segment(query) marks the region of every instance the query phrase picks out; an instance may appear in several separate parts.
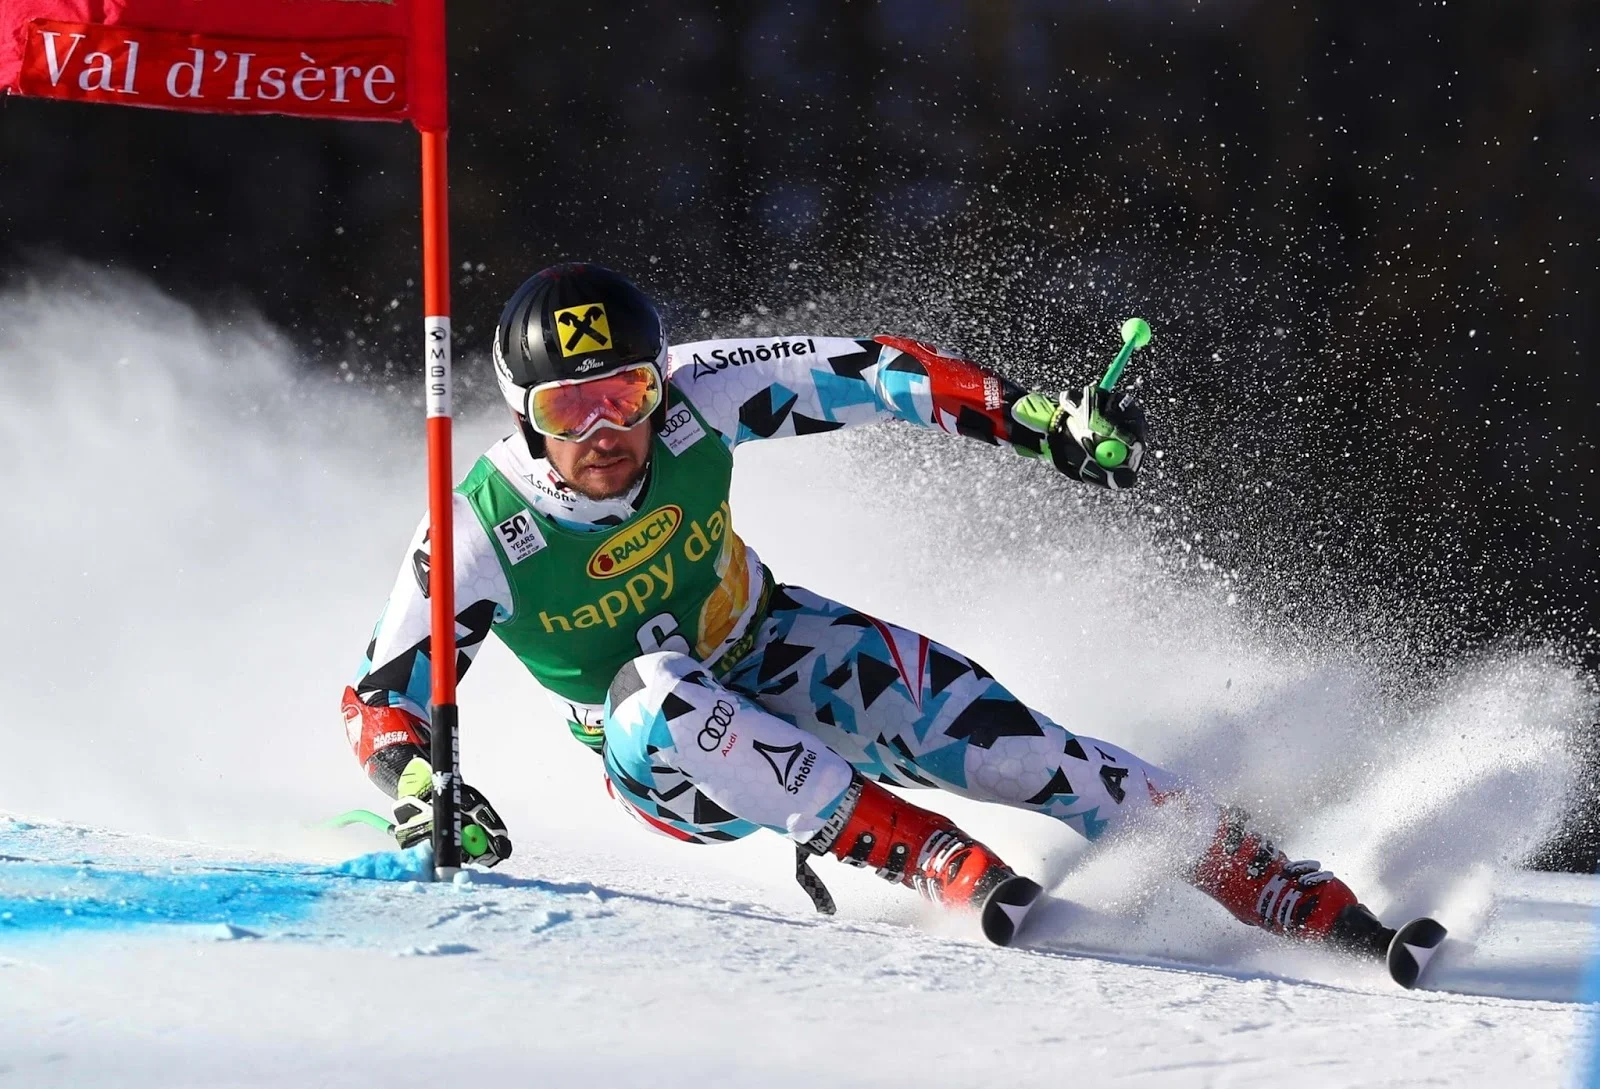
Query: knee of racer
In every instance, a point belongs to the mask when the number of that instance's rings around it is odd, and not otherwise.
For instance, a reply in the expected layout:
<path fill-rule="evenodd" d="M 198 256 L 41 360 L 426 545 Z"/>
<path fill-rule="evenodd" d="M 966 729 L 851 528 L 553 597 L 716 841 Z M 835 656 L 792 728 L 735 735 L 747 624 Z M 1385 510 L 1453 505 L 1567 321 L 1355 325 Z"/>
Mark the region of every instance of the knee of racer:
<path fill-rule="evenodd" d="M 849 763 L 820 740 L 715 679 L 700 662 L 680 653 L 653 653 L 632 660 L 618 672 L 607 699 L 606 764 L 616 790 L 654 803 L 658 797 L 671 803 L 653 814 L 682 831 L 725 837 L 764 827 L 803 839 L 822 826 L 845 794 L 854 773 Z M 692 785 L 696 793 L 681 798 L 683 785 Z"/>
<path fill-rule="evenodd" d="M 656 701 L 677 682 L 695 673 L 704 674 L 704 667 L 690 656 L 679 652 L 661 651 L 641 655 L 626 662 L 616 673 L 608 689 L 605 707 L 608 718 L 632 698 L 644 692 L 647 701 L 653 693 Z"/>
<path fill-rule="evenodd" d="M 689 655 L 667 651 L 642 655 L 627 662 L 618 670 L 609 687 L 604 707 L 604 730 L 608 757 L 623 768 L 637 775 L 647 770 L 657 751 L 672 748 L 671 728 L 668 721 L 669 697 L 679 685 L 708 683 L 710 679 L 703 666 Z"/>

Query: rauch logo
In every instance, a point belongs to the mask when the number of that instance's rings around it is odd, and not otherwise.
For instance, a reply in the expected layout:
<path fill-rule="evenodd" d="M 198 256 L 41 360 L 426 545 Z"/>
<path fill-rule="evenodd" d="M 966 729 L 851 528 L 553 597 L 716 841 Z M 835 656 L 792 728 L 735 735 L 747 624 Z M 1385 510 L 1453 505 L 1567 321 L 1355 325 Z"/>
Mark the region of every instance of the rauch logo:
<path fill-rule="evenodd" d="M 680 507 L 668 504 L 643 517 L 640 522 L 614 535 L 597 548 L 586 566 L 591 578 L 602 579 L 618 576 L 639 566 L 647 561 L 666 545 L 682 522 L 683 514 Z"/>

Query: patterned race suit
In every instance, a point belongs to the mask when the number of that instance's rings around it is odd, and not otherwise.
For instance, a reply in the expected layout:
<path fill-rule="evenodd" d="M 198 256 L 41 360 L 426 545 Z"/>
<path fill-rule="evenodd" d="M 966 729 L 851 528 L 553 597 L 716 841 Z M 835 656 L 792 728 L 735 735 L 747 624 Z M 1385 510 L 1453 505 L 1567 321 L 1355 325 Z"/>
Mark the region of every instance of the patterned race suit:
<path fill-rule="evenodd" d="M 1042 435 L 1014 421 L 1009 410 L 1025 392 L 1001 376 L 909 340 L 781 337 L 697 342 L 672 348 L 667 422 L 658 433 L 648 477 L 623 498 L 593 502 L 575 493 L 515 434 L 492 447 L 454 497 L 460 671 L 465 672 L 487 633 L 495 630 L 555 697 L 579 739 L 603 751 L 608 785 L 634 816 L 658 831 L 689 842 L 724 841 L 767 827 L 805 843 L 836 813 L 854 768 L 887 784 L 935 788 L 1048 813 L 1092 839 L 1179 787 L 1174 777 L 1105 742 L 1076 735 L 1018 701 L 986 669 L 954 650 L 796 586 L 778 584 L 732 530 L 724 464 L 738 444 L 892 419 L 964 435 L 1049 461 Z M 374 780 L 393 794 L 395 776 L 426 739 L 369 710 L 393 706 L 427 721 L 429 684 L 426 521 L 417 534 L 362 664 L 345 717 L 353 746 Z M 703 567 L 690 601 L 689 558 Z M 579 646 L 599 648 L 590 658 L 566 652 Z"/>

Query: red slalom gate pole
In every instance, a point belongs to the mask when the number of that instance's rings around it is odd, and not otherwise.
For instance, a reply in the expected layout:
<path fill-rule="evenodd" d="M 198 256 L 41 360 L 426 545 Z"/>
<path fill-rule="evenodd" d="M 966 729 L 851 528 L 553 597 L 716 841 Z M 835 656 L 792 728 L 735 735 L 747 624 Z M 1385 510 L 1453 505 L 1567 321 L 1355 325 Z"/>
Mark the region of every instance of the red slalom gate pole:
<path fill-rule="evenodd" d="M 421 131 L 422 169 L 426 411 L 430 529 L 429 593 L 431 606 L 432 728 L 430 762 L 433 769 L 433 841 L 436 879 L 449 879 L 462 867 L 455 625 L 453 539 L 452 401 L 451 338 L 449 279 L 447 137 L 444 131 Z"/>
<path fill-rule="evenodd" d="M 278 113 L 367 121 L 409 119 L 421 134 L 424 289 L 424 347 L 431 558 L 428 591 L 431 601 L 432 741 L 435 874 L 451 877 L 461 865 L 460 783 L 457 733 L 451 436 L 452 390 L 446 137 L 448 117 L 445 0 L 384 0 L 380 3 L 323 3 L 313 10 L 292 0 L 238 0 L 206 4 L 168 0 L 118 0 L 114 3 L 85 3 L 81 0 L 0 0 L 0 96 L 13 94 L 211 113 Z M 298 101 L 251 92 L 246 94 L 248 61 L 265 57 L 292 66 L 304 61 L 306 73 L 321 81 L 330 72 L 368 74 L 348 96 L 298 95 Z M 180 92 L 174 78 L 184 64 L 193 67 L 192 89 Z M 215 76 L 237 60 L 237 80 Z"/>

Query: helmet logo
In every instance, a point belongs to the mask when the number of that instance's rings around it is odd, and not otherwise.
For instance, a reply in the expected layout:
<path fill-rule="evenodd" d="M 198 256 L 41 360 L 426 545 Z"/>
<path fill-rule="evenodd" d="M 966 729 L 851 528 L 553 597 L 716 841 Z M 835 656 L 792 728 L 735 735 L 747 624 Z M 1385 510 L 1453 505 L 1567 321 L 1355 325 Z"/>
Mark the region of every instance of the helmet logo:
<path fill-rule="evenodd" d="M 592 303 L 558 310 L 553 314 L 563 357 L 568 357 L 611 347 L 611 337 L 605 306 L 599 303 Z"/>

